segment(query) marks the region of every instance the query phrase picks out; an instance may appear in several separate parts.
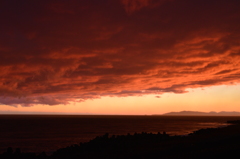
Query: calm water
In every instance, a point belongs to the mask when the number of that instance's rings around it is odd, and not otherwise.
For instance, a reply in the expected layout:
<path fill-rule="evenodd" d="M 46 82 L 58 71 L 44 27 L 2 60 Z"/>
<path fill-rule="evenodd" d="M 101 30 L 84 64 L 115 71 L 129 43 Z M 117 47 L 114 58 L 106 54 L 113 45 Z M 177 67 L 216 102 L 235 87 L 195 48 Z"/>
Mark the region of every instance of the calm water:
<path fill-rule="evenodd" d="M 43 151 L 50 153 L 60 148 L 83 142 L 87 142 L 95 137 L 106 133 L 118 135 L 126 135 L 127 133 L 134 134 L 132 133 L 150 132 L 155 133 L 164 131 L 171 135 L 183 135 L 188 134 L 196 130 L 203 128 L 224 126 L 227 120 L 240 120 L 240 117 L 183 117 L 176 116 L 172 117 L 168 116 L 64 116 L 58 115 L 54 116 L 48 115 L 19 115 L 21 116 L 13 115 L 0 115 L 0 154 L 8 148 L 6 147 L 21 148 L 22 152 L 36 152 L 38 153 Z"/>

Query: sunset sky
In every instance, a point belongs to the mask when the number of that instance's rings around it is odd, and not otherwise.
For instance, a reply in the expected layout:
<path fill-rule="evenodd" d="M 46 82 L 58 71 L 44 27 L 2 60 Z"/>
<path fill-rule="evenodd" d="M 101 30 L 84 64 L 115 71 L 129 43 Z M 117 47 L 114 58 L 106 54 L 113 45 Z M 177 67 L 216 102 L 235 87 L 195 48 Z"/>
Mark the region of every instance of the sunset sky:
<path fill-rule="evenodd" d="M 234 0 L 97 0 L 0 0 L 0 113 L 24 113 L 33 114 L 38 113 L 91 114 L 124 114 L 141 115 L 160 114 L 175 111 L 189 110 L 196 111 L 240 111 L 240 0 Z"/>

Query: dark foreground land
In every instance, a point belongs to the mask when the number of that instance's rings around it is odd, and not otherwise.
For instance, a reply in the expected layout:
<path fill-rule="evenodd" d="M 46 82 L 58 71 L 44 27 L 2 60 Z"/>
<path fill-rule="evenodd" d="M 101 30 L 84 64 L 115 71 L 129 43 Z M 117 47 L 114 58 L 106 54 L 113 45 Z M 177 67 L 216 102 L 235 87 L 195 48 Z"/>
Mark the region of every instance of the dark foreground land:
<path fill-rule="evenodd" d="M 206 159 L 211 158 L 238 158 L 240 151 L 240 121 L 231 121 L 232 125 L 227 127 L 202 129 L 186 136 L 170 136 L 165 133 L 152 134 L 150 133 L 144 133 L 129 135 L 131 134 L 120 136 L 113 136 L 109 137 L 108 134 L 98 137 L 86 143 L 82 143 L 68 147 L 60 149 L 53 153 L 52 155 L 48 156 L 44 153 L 39 154 L 31 153 L 22 153 L 19 148 L 13 151 L 13 149 L 8 147 L 7 151 L 0 155 L 0 159 L 86 159 L 134 159 L 157 158 L 168 159 L 191 158 L 198 159 L 202 158 Z"/>

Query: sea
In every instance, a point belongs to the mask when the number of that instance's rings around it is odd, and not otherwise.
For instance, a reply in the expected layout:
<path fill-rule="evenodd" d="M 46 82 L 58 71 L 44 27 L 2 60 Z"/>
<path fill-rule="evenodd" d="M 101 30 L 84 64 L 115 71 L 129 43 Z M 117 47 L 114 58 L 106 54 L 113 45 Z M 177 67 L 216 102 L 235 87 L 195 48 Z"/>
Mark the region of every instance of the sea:
<path fill-rule="evenodd" d="M 32 152 L 37 153 L 46 152 L 48 155 L 60 148 L 62 148 L 83 142 L 87 142 L 93 139 L 97 136 L 101 136 L 108 132 L 111 135 L 123 135 L 146 132 L 151 133 L 165 132 L 170 135 L 186 135 L 200 129 L 207 128 L 211 128 L 229 126 L 225 121 L 232 120 L 240 120 L 240 116 L 172 116 L 151 115 L 141 116 L 122 116 L 120 115 L 116 116 L 104 115 L 100 116 L 96 115 L 0 115 L 0 153 L 6 151 L 8 147 L 16 148 L 20 148 L 22 152 Z"/>

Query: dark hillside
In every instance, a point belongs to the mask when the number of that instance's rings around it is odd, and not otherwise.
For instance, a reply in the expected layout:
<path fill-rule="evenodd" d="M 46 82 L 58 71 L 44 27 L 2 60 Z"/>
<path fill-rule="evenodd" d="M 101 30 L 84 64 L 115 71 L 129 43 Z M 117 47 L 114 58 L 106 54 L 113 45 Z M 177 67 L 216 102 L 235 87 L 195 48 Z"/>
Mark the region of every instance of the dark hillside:
<path fill-rule="evenodd" d="M 212 158 L 233 158 L 239 154 L 240 148 L 240 126 L 239 121 L 232 121 L 233 125 L 227 127 L 221 128 L 214 128 L 202 129 L 190 134 L 187 136 L 168 136 L 165 132 L 156 134 L 148 133 L 138 133 L 119 136 L 110 136 L 107 134 L 97 137 L 89 142 L 77 145 L 73 145 L 65 148 L 60 149 L 54 152 L 50 157 L 43 153 L 38 155 L 31 153 L 21 153 L 20 149 L 17 149 L 15 152 L 10 148 L 4 153 L 0 156 L 3 159 L 18 159 L 22 158 L 37 159 L 75 159 L 79 158 L 84 159 L 86 158 L 91 159 L 99 158 L 97 159 L 111 159 L 115 158 L 118 159 L 149 158 L 177 159 L 184 158 L 184 159 L 189 158 L 205 158 L 203 159 Z"/>

